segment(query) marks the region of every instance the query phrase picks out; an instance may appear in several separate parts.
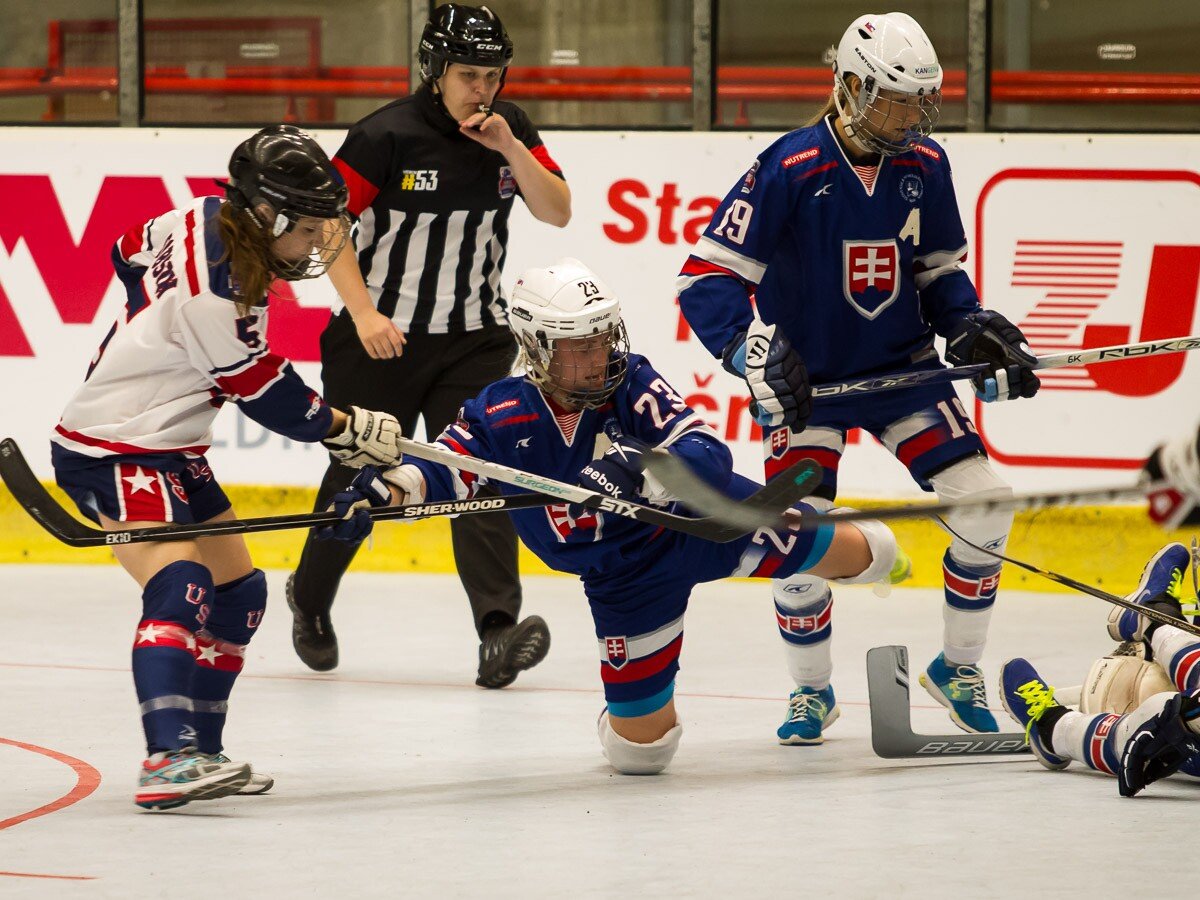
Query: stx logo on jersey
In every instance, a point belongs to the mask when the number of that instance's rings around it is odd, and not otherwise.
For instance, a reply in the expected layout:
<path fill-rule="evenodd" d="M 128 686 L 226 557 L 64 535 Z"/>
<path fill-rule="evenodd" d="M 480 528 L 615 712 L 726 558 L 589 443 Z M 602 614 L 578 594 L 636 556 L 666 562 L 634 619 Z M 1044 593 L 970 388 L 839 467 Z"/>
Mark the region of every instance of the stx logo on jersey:
<path fill-rule="evenodd" d="M 898 266 L 899 254 L 895 241 L 890 239 L 878 241 L 843 241 L 843 285 L 844 297 L 861 315 L 870 320 L 874 319 L 897 299 L 899 290 Z"/>
<path fill-rule="evenodd" d="M 628 650 L 626 638 L 623 636 L 619 637 L 605 637 L 605 644 L 607 661 L 614 669 L 619 670 L 623 668 L 628 662 Z"/>

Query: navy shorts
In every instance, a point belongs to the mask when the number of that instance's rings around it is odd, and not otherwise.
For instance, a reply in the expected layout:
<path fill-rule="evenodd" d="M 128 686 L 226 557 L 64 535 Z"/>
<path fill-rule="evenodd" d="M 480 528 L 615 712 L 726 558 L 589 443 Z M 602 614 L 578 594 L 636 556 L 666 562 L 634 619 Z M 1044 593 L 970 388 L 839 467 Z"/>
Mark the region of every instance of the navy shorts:
<path fill-rule="evenodd" d="M 117 522 L 139 521 L 188 524 L 207 521 L 231 508 L 230 501 L 216 480 L 206 459 L 182 454 L 114 455 L 97 458 L 86 456 L 52 444 L 52 459 L 57 483 L 85 516 L 99 524 L 99 512 Z"/>
<path fill-rule="evenodd" d="M 951 384 L 945 383 L 893 390 L 866 397 L 820 398 L 815 402 L 813 414 L 804 430 L 798 432 L 785 427 L 763 432 L 766 477 L 770 479 L 802 458 L 814 458 L 824 469 L 823 482 L 815 494 L 830 500 L 836 498 L 838 465 L 844 451 L 847 430 L 861 428 L 875 437 L 904 464 L 917 484 L 925 490 L 932 490 L 929 478 L 953 463 L 975 454 L 987 455 L 982 441 Z"/>

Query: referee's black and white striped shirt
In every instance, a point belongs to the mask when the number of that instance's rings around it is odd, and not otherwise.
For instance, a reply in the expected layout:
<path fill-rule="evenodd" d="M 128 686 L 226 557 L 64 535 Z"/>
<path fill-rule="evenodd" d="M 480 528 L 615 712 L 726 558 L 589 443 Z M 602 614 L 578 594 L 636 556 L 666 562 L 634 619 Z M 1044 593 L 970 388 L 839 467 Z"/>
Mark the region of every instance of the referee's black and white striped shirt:
<path fill-rule="evenodd" d="M 405 333 L 449 333 L 475 330 L 507 321 L 500 281 L 508 241 L 508 220 L 518 188 L 505 158 L 459 134 L 457 124 L 438 106 L 428 86 L 387 105 L 353 125 L 333 161 L 349 184 L 349 210 L 358 217 L 354 241 L 363 278 L 379 312 L 390 316 Z M 562 178 L 561 170 L 547 152 L 534 126 L 518 106 L 498 99 L 492 112 L 504 116 L 514 134 L 548 170 Z"/>

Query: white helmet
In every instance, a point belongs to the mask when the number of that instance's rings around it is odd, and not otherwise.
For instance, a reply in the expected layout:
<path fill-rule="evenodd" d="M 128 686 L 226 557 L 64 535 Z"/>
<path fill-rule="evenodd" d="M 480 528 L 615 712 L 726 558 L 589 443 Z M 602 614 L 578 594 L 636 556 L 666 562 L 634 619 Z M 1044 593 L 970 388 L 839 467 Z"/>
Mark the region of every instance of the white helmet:
<path fill-rule="evenodd" d="M 623 379 L 628 363 L 628 338 L 621 318 L 619 301 L 605 283 L 581 262 L 572 258 L 564 258 L 548 267 L 527 269 L 518 279 L 508 302 L 509 325 L 520 345 L 529 380 L 568 406 L 575 408 L 597 408 L 612 395 Z M 599 335 L 609 350 L 607 369 L 601 382 L 589 384 L 574 383 L 570 372 L 563 373 L 561 363 L 552 370 L 556 341 L 584 338 Z"/>
<path fill-rule="evenodd" d="M 907 151 L 932 132 L 937 122 L 943 76 L 933 45 L 919 24 L 908 14 L 892 12 L 886 14 L 861 16 L 850 25 L 838 45 L 834 67 L 834 96 L 839 115 L 849 137 L 865 151 L 890 156 Z M 857 75 L 863 84 L 857 97 L 850 91 L 846 76 L 851 74 Z M 894 132 L 897 122 L 912 123 L 897 137 L 887 135 L 888 130 Z M 907 95 L 904 100 L 881 98 L 880 90 Z M 916 121 L 912 121 L 912 111 L 916 112 Z"/>

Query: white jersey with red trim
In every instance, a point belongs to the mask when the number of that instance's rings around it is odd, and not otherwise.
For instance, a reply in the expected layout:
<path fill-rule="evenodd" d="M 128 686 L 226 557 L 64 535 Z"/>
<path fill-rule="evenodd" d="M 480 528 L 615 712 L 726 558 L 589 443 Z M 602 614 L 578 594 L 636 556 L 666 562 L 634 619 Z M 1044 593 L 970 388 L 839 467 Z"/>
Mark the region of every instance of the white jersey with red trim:
<path fill-rule="evenodd" d="M 323 400 L 300 379 L 287 360 L 271 352 L 266 341 L 267 306 L 263 304 L 244 317 L 237 309 L 226 253 L 215 225 L 224 200 L 210 196 L 131 229 L 118 240 L 112 251 L 113 265 L 127 292 L 127 300 L 93 358 L 84 381 L 66 407 L 51 439 L 65 449 L 89 456 L 178 452 L 201 456 L 212 442 L 212 423 L 222 403 L 231 399 L 262 425 L 297 441 L 316 441 L 327 435 L 333 415 Z"/>

